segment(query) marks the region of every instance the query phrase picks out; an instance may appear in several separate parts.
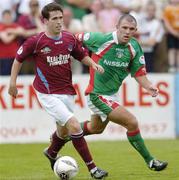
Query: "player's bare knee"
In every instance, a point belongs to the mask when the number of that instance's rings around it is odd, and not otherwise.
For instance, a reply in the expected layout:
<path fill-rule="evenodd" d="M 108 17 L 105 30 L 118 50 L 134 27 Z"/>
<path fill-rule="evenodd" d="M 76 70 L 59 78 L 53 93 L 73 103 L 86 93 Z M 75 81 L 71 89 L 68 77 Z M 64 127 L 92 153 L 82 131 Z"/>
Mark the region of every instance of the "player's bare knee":
<path fill-rule="evenodd" d="M 82 132 L 82 130 L 79 124 L 74 124 L 76 125 L 72 125 L 70 129 L 70 133 L 73 134 L 77 134 Z"/>
<path fill-rule="evenodd" d="M 130 121 L 130 123 L 128 125 L 128 130 L 132 131 L 136 131 L 134 130 L 138 129 L 138 122 L 136 118 L 134 116 Z"/>
<path fill-rule="evenodd" d="M 82 130 L 80 124 L 77 120 L 70 120 L 67 125 L 67 127 L 70 135 L 71 134 L 77 134 L 82 132 Z"/>
<path fill-rule="evenodd" d="M 63 139 L 64 138 L 67 136 L 68 136 L 68 129 L 64 126 L 59 126 L 57 123 L 57 131 L 56 132 L 57 136 Z"/>

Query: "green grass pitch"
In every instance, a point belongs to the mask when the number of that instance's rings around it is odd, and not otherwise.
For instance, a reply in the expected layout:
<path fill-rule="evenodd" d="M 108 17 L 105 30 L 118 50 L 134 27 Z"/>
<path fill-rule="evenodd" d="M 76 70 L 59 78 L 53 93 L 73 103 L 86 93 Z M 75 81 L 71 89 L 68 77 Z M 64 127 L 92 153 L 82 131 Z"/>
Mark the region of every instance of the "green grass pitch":
<path fill-rule="evenodd" d="M 152 171 L 148 169 L 143 160 L 138 154 L 130 145 L 127 141 L 106 141 L 88 142 L 89 146 L 97 165 L 102 168 L 108 171 L 109 175 L 105 180 L 179 180 L 179 140 L 147 140 L 146 144 L 152 154 L 159 159 L 163 160 L 167 160 L 169 164 L 166 170 L 159 172 Z M 51 171 L 48 160 L 44 157 L 42 153 L 43 149 L 48 145 L 46 144 L 0 144 L 0 180 L 55 180 L 57 179 L 52 171 Z M 67 143 L 61 152 L 62 155 L 69 155 L 75 158 L 80 166 L 80 170 L 78 174 L 73 180 L 87 180 L 91 179 L 86 167 L 81 159 L 74 149 L 71 143 Z"/>

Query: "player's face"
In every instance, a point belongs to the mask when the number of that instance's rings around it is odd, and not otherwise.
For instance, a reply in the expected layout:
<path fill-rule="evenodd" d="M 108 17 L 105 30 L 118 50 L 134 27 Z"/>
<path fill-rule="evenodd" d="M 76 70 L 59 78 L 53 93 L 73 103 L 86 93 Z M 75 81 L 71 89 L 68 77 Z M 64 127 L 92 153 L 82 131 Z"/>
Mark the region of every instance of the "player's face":
<path fill-rule="evenodd" d="M 117 31 L 118 39 L 119 43 L 124 44 L 128 43 L 128 41 L 129 41 L 131 37 L 133 37 L 137 29 L 136 28 L 136 23 L 134 21 L 130 22 L 124 19 L 123 19 L 120 24 L 117 25 Z"/>
<path fill-rule="evenodd" d="M 45 21 L 44 21 L 47 27 L 47 29 L 50 33 L 50 34 L 54 35 L 58 35 L 61 31 L 62 29 L 63 19 L 63 15 L 61 11 L 51 11 L 49 14 L 49 19 L 45 19 Z"/>

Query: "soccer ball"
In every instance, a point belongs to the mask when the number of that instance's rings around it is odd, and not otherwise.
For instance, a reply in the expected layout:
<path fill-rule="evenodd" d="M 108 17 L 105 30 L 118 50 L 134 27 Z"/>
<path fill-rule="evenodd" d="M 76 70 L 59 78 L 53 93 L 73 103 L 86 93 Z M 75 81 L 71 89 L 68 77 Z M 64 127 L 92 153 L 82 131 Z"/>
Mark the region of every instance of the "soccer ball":
<path fill-rule="evenodd" d="M 59 158 L 58 158 L 54 165 L 54 172 L 56 176 L 62 180 L 69 180 L 76 176 L 79 170 L 79 169 L 78 165 L 75 159 L 69 156 L 63 156 Z"/>

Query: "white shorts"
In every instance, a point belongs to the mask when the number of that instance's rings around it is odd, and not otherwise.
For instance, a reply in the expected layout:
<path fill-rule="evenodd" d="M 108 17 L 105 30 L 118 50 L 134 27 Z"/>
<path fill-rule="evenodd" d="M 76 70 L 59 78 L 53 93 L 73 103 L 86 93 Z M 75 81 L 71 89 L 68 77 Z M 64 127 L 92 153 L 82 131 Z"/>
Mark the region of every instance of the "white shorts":
<path fill-rule="evenodd" d="M 36 92 L 38 99 L 42 106 L 47 112 L 47 113 L 51 115 L 59 125 L 64 126 L 69 119 L 73 116 L 74 116 L 74 112 L 73 114 L 75 104 L 74 101 L 74 95 L 70 95 L 52 94 L 44 94 L 37 91 Z"/>

